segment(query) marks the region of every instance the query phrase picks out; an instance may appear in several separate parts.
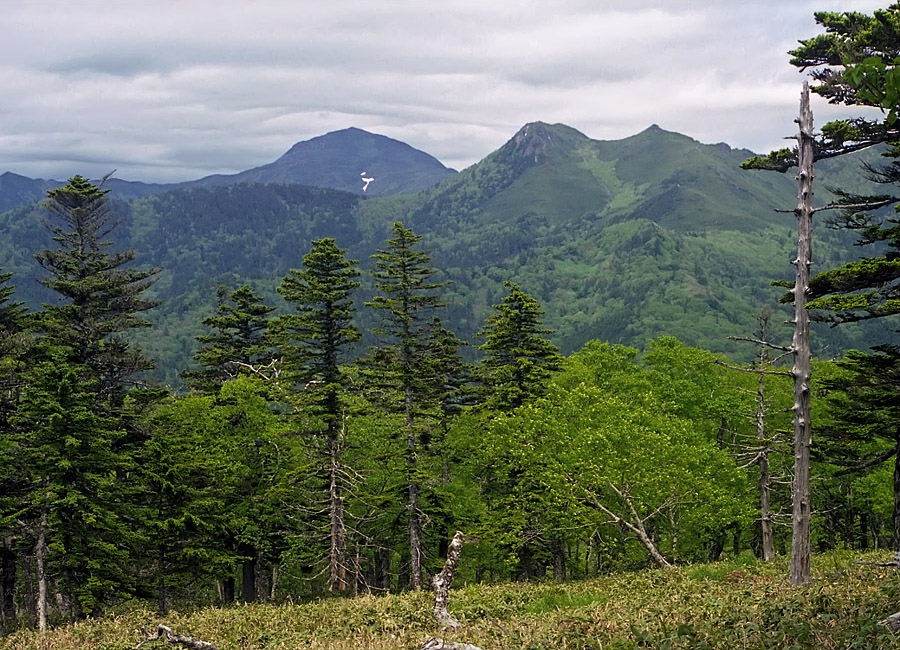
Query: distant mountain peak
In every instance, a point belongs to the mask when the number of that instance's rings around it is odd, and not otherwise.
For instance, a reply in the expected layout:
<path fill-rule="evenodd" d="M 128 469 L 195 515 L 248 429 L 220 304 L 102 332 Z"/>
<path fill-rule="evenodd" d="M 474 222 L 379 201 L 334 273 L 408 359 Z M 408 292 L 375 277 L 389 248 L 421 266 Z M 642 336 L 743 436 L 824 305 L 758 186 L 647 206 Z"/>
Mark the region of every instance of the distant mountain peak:
<path fill-rule="evenodd" d="M 414 193 L 437 184 L 456 172 L 446 167 L 432 156 L 405 143 L 383 135 L 371 133 L 357 127 L 349 127 L 296 143 L 274 162 L 231 176 L 209 177 L 198 182 L 202 185 L 221 185 L 245 182 L 290 184 L 295 183 L 340 190 L 370 196 L 383 196 L 404 193 Z"/>
<path fill-rule="evenodd" d="M 565 153 L 569 151 L 575 141 L 589 138 L 577 130 L 562 124 L 555 124 L 551 125 L 540 121 L 528 123 L 521 128 L 505 146 L 508 155 L 536 164 L 556 153 Z"/>

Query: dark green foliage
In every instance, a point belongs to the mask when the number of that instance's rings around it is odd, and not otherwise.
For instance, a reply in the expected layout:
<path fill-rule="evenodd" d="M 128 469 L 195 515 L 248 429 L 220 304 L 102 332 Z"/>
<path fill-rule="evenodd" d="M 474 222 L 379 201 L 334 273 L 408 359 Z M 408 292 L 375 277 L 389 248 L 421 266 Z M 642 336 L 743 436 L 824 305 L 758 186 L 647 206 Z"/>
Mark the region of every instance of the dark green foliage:
<path fill-rule="evenodd" d="M 848 474 L 864 475 L 880 465 L 893 466 L 892 489 L 894 493 L 891 531 L 894 550 L 900 550 L 900 436 L 900 347 L 893 345 L 875 346 L 871 353 L 852 351 L 834 365 L 835 372 L 830 373 L 821 383 L 827 417 L 818 427 L 816 448 L 820 458 L 843 469 L 837 476 Z"/>
<path fill-rule="evenodd" d="M 283 365 L 296 402 L 308 427 L 314 417 L 320 419 L 324 428 L 324 444 L 313 444 L 313 454 L 325 460 L 315 473 L 324 478 L 324 487 L 317 495 L 327 503 L 329 538 L 329 589 L 344 592 L 348 584 L 347 569 L 344 495 L 348 488 L 348 474 L 343 465 L 343 451 L 348 381 L 341 364 L 349 346 L 361 338 L 359 331 L 352 323 L 354 309 L 352 296 L 359 286 L 357 260 L 348 260 L 333 238 L 314 240 L 310 252 L 303 257 L 303 270 L 292 269 L 277 290 L 298 313 L 282 315 L 277 327 L 282 341 Z"/>
<path fill-rule="evenodd" d="M 314 398 L 303 400 L 308 405 L 315 405 L 317 414 L 326 419 L 329 431 L 333 432 L 340 414 L 339 397 L 343 383 L 340 368 L 350 345 L 360 339 L 359 331 L 353 324 L 353 295 L 359 286 L 356 260 L 345 259 L 345 251 L 338 248 L 334 239 L 326 238 L 313 241 L 311 251 L 303 257 L 303 270 L 292 269 L 279 286 L 277 291 L 299 313 L 283 315 L 279 322 L 279 329 L 284 331 L 283 363 L 291 381 Z"/>
<path fill-rule="evenodd" d="M 228 295 L 225 287 L 220 286 L 218 290 L 219 305 L 217 314 L 203 320 L 203 325 L 212 330 L 209 334 L 198 336 L 197 340 L 201 345 L 193 358 L 201 368 L 182 372 L 182 379 L 193 389 L 209 393 L 217 392 L 225 381 L 242 374 L 249 375 L 259 371 L 258 367 L 273 362 L 267 337 L 269 316 L 275 308 L 264 304 L 262 298 L 255 295 L 249 285 L 245 285 Z"/>
<path fill-rule="evenodd" d="M 447 283 L 433 282 L 436 270 L 431 267 L 429 253 L 419 249 L 421 237 L 397 221 L 384 248 L 372 256 L 375 261 L 375 268 L 372 273 L 376 289 L 381 293 L 365 304 L 379 311 L 383 325 L 374 331 L 384 342 L 370 357 L 373 385 L 387 392 L 386 405 L 390 411 L 402 414 L 407 498 L 407 518 L 409 529 L 410 586 L 415 589 L 422 587 L 422 572 L 425 553 L 422 535 L 422 505 L 420 501 L 423 479 L 426 475 L 418 460 L 423 436 L 438 413 L 439 401 L 433 387 L 436 381 L 435 368 L 431 361 L 433 342 L 447 337 L 439 331 L 431 332 L 435 310 L 443 304 L 439 292 Z"/>
<path fill-rule="evenodd" d="M 415 396 L 427 394 L 432 377 L 427 359 L 431 342 L 428 330 L 436 309 L 444 305 L 439 291 L 447 286 L 447 282 L 434 282 L 433 278 L 437 272 L 431 265 L 429 251 L 419 250 L 422 237 L 396 221 L 384 249 L 374 254 L 375 268 L 372 272 L 376 290 L 381 293 L 365 304 L 379 312 L 383 324 L 373 330 L 383 341 L 374 360 L 386 371 L 397 378 L 397 384 L 407 395 L 400 410 L 410 419 L 415 411 L 422 408 L 421 401 Z"/>
<path fill-rule="evenodd" d="M 139 535 L 133 524 L 136 516 L 134 452 L 144 433 L 136 423 L 142 409 L 158 395 L 130 390 L 138 372 L 153 365 L 124 336 L 130 330 L 148 326 L 138 315 L 156 304 L 141 295 L 152 283 L 157 271 L 128 268 L 134 252 L 109 253 L 107 237 L 114 228 L 104 191 L 77 175 L 65 186 L 48 193 L 49 228 L 58 247 L 41 251 L 35 256 L 48 274 L 43 283 L 58 295 L 59 303 L 49 304 L 35 317 L 40 340 L 31 351 L 13 423 L 13 449 L 23 490 L 18 506 L 33 540 L 42 532 L 49 537 L 49 576 L 58 583 L 70 606 L 69 614 L 77 616 L 94 612 L 104 603 L 132 590 L 129 552 Z"/>
<path fill-rule="evenodd" d="M 106 239 L 117 224 L 112 218 L 105 192 L 77 175 L 66 186 L 49 191 L 47 206 L 50 216 L 47 226 L 59 246 L 55 249 L 45 249 L 34 256 L 47 274 L 41 282 L 62 299 L 61 303 L 45 305 L 39 320 L 41 331 L 55 343 L 70 348 L 75 363 L 84 364 L 99 383 L 97 391 L 120 390 L 123 382 L 135 373 L 149 368 L 153 365 L 121 337 L 125 331 L 150 325 L 138 315 L 156 306 L 157 302 L 141 296 L 154 282 L 159 269 L 139 270 L 127 266 L 135 257 L 134 251 L 108 252 L 110 242 Z"/>
<path fill-rule="evenodd" d="M 18 376 L 21 371 L 27 349 L 24 333 L 26 326 L 26 312 L 21 302 L 11 302 L 15 289 L 8 283 L 13 274 L 0 272 L 0 432 L 7 430 L 4 424 L 11 408 L 14 406 L 15 390 L 19 382 Z"/>
<path fill-rule="evenodd" d="M 551 374 L 560 368 L 562 359 L 557 347 L 546 339 L 553 332 L 542 327 L 543 312 L 536 300 L 521 290 L 518 285 L 506 282 L 509 293 L 500 304 L 494 306 L 495 313 L 487 319 L 486 327 L 478 334 L 486 340 L 478 348 L 485 356 L 479 375 L 486 390 L 485 406 L 503 411 L 512 410 L 543 395 L 546 391 Z"/>

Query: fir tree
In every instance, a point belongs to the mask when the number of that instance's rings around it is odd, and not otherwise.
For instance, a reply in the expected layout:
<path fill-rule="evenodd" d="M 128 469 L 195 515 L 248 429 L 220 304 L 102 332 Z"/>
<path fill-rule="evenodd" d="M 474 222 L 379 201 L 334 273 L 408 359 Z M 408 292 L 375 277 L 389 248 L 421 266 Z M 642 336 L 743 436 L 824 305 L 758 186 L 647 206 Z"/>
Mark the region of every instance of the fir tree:
<path fill-rule="evenodd" d="M 182 378 L 194 390 L 207 393 L 215 393 L 226 380 L 244 374 L 253 374 L 263 366 L 271 362 L 270 348 L 267 336 L 270 316 L 275 308 L 267 305 L 246 284 L 229 294 L 226 287 L 220 286 L 217 291 L 219 302 L 217 313 L 202 321 L 212 332 L 196 337 L 201 347 L 192 357 L 202 368 L 183 371 Z"/>
<path fill-rule="evenodd" d="M 541 320 L 543 312 L 535 299 L 520 289 L 518 285 L 506 282 L 509 293 L 500 304 L 494 306 L 495 313 L 488 318 L 485 326 L 478 335 L 486 340 L 478 349 L 486 355 L 481 367 L 480 378 L 486 390 L 485 406 L 503 411 L 510 411 L 545 394 L 551 373 L 560 368 L 562 359 L 556 346 L 545 338 L 552 331 L 543 328 Z"/>
<path fill-rule="evenodd" d="M 280 325 L 285 334 L 284 363 L 289 379 L 300 392 L 304 408 L 323 422 L 323 429 L 319 435 L 324 441 L 328 480 L 329 546 L 329 589 L 342 592 L 347 588 L 347 569 L 344 501 L 346 474 L 342 465 L 344 394 L 347 389 L 347 380 L 341 369 L 341 362 L 349 346 L 361 337 L 351 320 L 354 309 L 352 295 L 359 285 L 356 261 L 345 259 L 345 251 L 337 247 L 334 239 L 326 238 L 313 241 L 311 250 L 303 259 L 303 270 L 292 269 L 277 290 L 298 312 L 282 317 Z"/>
<path fill-rule="evenodd" d="M 12 273 L 0 273 L 0 520 L 5 520 L 4 514 L 17 511 L 24 491 L 21 470 L 21 460 L 13 443 L 12 421 L 17 408 L 24 361 L 27 356 L 27 340 L 25 336 L 25 322 L 26 314 L 21 303 L 11 301 L 15 289 L 9 283 Z M 17 571 L 15 541 L 18 536 L 17 525 L 0 525 L 0 627 L 12 627 L 16 621 L 16 611 L 14 599 Z"/>
<path fill-rule="evenodd" d="M 23 517 L 33 533 L 35 557 L 46 558 L 47 576 L 52 578 L 73 617 L 95 613 L 105 600 L 127 593 L 132 586 L 130 551 L 138 533 L 132 523 L 137 517 L 134 454 L 145 434 L 136 424 L 138 409 L 151 401 L 135 393 L 136 373 L 153 365 L 127 338 L 129 330 L 149 326 L 139 315 L 157 304 L 141 295 L 152 283 L 158 270 L 130 268 L 135 252 L 110 252 L 107 238 L 115 227 L 105 192 L 78 175 L 65 186 L 48 192 L 48 227 L 58 248 L 42 250 L 35 257 L 47 273 L 44 284 L 60 296 L 60 303 L 46 306 L 35 318 L 39 340 L 31 356 L 17 411 L 16 443 L 28 489 L 22 503 Z"/>
<path fill-rule="evenodd" d="M 432 266 L 428 251 L 419 250 L 420 236 L 396 221 L 385 247 L 372 256 L 375 261 L 373 274 L 376 290 L 383 292 L 366 305 L 378 310 L 382 317 L 383 326 L 373 331 L 384 339 L 384 344 L 376 352 L 374 360 L 383 381 L 399 393 L 400 401 L 393 406 L 402 413 L 406 443 L 407 499 L 410 560 L 410 586 L 414 589 L 421 589 L 424 553 L 420 506 L 420 470 L 419 465 L 420 439 L 425 417 L 433 417 L 435 405 L 431 390 L 435 380 L 430 359 L 432 340 L 429 329 L 435 310 L 443 305 L 439 292 L 446 284 L 432 281 L 436 271 Z"/>

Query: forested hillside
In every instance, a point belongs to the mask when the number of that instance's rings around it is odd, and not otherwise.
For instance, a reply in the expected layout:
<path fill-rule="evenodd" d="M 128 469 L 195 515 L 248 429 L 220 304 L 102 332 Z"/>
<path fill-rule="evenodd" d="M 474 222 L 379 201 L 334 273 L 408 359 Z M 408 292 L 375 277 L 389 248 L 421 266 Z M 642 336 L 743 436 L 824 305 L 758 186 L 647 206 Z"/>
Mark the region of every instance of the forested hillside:
<path fill-rule="evenodd" d="M 258 184 L 184 188 L 113 205 L 122 222 L 116 244 L 137 250 L 139 263 L 163 269 L 153 293 L 163 301 L 149 318 L 158 326 L 140 334 L 142 343 L 161 366 L 160 376 L 177 384 L 177 371 L 189 360 L 203 315 L 212 309 L 218 284 L 235 288 L 248 281 L 279 305 L 274 289 L 280 277 L 299 264 L 300 251 L 314 238 L 331 236 L 365 267 L 394 220 L 402 220 L 421 234 L 439 272 L 449 281 L 447 322 L 458 335 L 469 341 L 502 294 L 504 281 L 516 281 L 544 304 L 554 340 L 566 354 L 595 338 L 640 347 L 662 334 L 743 358 L 747 351 L 727 339 L 750 330 L 759 308 L 776 305 L 781 293 L 769 283 L 790 277 L 795 235 L 792 216 L 774 212 L 794 206 L 797 191 L 789 177 L 739 169 L 751 152 L 731 150 L 726 144 L 707 145 L 655 127 L 621 141 L 594 141 L 567 126 L 536 123 L 525 126 L 502 148 L 470 168 L 421 193 L 374 199 L 296 185 Z M 34 207 L 25 206 L 0 214 L 0 247 L 8 269 L 16 273 L 19 294 L 32 308 L 48 298 L 37 283 L 41 273 L 30 257 L 49 241 Z M 852 236 L 820 226 L 816 229 L 815 260 L 824 269 L 856 257 Z M 859 187 L 862 179 L 858 156 L 824 163 L 818 173 L 819 201 L 828 201 L 828 184 Z M 858 329 L 817 329 L 816 352 L 827 357 L 866 344 L 866 335 Z M 369 299 L 372 286 L 364 279 L 358 298 Z"/>
<path fill-rule="evenodd" d="M 80 176 L 49 192 L 44 208 L 28 205 L 3 212 L 0 251 L 10 271 L 0 276 L 3 452 L 0 477 L 5 565 L 0 565 L 0 613 L 10 625 L 25 617 L 44 630 L 54 619 L 95 616 L 131 597 L 152 600 L 161 614 L 175 602 L 229 603 L 422 589 L 440 568 L 456 529 L 469 534 L 464 581 L 586 578 L 617 570 L 688 563 L 751 551 L 766 560 L 786 552 L 789 454 L 786 438 L 792 397 L 781 368 L 747 341 L 729 341 L 730 333 L 781 341 L 773 280 L 788 278 L 794 240 L 792 220 L 774 211 L 795 202 L 791 179 L 737 168 L 749 154 L 652 128 L 620 142 L 596 142 L 565 126 L 533 123 L 485 160 L 421 193 L 379 198 L 294 183 L 181 188 L 124 203 Z M 887 465 L 850 475 L 822 462 L 813 543 L 819 548 L 883 546 L 894 538 L 895 513 Z M 886 440 L 863 427 L 849 447 L 839 440 L 847 415 L 835 393 L 846 394 L 860 368 L 822 361 L 814 389 L 818 422 L 830 443 L 822 450 L 846 465 L 884 457 Z M 820 229 L 816 249 L 829 266 L 854 258 L 848 234 Z M 836 351 L 860 334 L 844 327 L 818 340 L 819 351 Z M 859 161 L 844 159 L 831 168 L 846 188 Z"/>

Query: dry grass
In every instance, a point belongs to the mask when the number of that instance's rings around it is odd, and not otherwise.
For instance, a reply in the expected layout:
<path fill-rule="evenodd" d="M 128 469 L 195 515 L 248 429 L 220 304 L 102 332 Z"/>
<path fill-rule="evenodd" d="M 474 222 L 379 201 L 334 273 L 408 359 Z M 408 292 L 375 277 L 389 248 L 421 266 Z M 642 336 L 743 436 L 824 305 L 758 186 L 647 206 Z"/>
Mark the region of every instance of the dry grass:
<path fill-rule="evenodd" d="M 452 591 L 450 608 L 466 625 L 461 631 L 445 638 L 469 642 L 486 649 L 539 649 L 719 648 L 900 649 L 900 640 L 876 624 L 876 620 L 900 609 L 900 572 L 852 564 L 859 556 L 829 554 L 814 558 L 814 585 L 808 590 L 796 590 L 787 585 L 785 559 L 764 566 L 749 560 L 613 575 L 588 581 L 568 583 L 475 585 Z M 442 634 L 431 619 L 428 594 L 407 594 L 324 600 L 301 604 L 253 605 L 213 608 L 159 618 L 152 609 L 134 604 L 102 619 L 58 627 L 42 635 L 26 629 L 0 639 L 0 650 L 123 650 L 134 647 L 144 639 L 141 628 L 163 623 L 178 631 L 217 644 L 221 650 L 346 650 L 355 648 L 377 650 L 417 648 L 426 637 Z M 142 646 L 150 650 L 170 646 L 156 642 Z"/>

